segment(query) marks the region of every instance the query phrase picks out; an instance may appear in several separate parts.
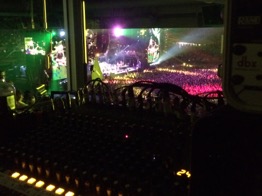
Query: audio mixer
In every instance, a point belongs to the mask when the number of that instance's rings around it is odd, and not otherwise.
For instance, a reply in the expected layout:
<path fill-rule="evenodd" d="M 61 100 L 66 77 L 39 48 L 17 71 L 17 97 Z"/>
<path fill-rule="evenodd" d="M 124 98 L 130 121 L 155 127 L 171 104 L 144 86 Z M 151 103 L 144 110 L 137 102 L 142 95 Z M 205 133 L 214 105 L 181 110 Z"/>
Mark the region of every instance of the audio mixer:
<path fill-rule="evenodd" d="M 90 104 L 62 111 L 54 110 L 42 112 L 30 112 L 17 116 L 15 120 L 1 122 L 5 125 L 1 128 L 0 159 L 1 175 L 0 192 L 9 193 L 5 195 L 64 195 L 68 196 L 75 195 L 134 195 L 187 195 L 190 176 L 189 166 L 190 132 L 189 119 L 178 120 L 167 116 L 127 110 L 110 106 L 99 106 Z"/>

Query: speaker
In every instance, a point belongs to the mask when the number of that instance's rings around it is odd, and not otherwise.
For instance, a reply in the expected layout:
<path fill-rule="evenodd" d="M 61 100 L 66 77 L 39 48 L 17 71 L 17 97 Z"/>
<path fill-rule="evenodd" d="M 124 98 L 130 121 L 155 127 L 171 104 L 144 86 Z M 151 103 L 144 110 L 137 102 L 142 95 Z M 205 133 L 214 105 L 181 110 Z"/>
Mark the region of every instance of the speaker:
<path fill-rule="evenodd" d="M 224 53 L 223 72 L 223 90 L 228 103 L 237 109 L 244 111 L 258 113 L 262 113 L 262 0 L 232 0 L 226 2 L 225 19 Z"/>

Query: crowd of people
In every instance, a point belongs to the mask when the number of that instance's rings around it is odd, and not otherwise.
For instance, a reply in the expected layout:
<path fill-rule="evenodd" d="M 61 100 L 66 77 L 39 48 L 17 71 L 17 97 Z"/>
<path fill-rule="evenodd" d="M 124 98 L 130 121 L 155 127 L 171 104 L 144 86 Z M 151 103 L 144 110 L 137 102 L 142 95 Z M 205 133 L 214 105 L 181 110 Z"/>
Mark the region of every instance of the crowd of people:
<path fill-rule="evenodd" d="M 178 65 L 174 67 L 168 68 L 157 68 L 157 67 L 144 70 L 140 72 L 131 72 L 120 77 L 120 76 L 110 79 L 106 80 L 107 83 L 114 88 L 124 85 L 130 84 L 137 81 L 144 80 L 156 82 L 161 83 L 169 83 L 174 84 L 181 87 L 185 90 L 190 94 L 195 95 L 207 92 L 216 91 L 222 91 L 222 82 L 221 78 L 217 75 L 217 69 L 211 68 L 213 69 L 191 68 L 187 68 Z"/>
<path fill-rule="evenodd" d="M 106 81 L 113 89 L 121 86 L 131 84 L 138 81 L 145 80 L 161 83 L 169 83 L 174 84 L 181 87 L 189 93 L 189 94 L 196 95 L 214 91 L 222 91 L 222 80 L 218 73 L 218 67 L 222 60 L 222 56 L 218 50 L 219 49 L 211 44 L 209 45 L 200 47 L 198 46 L 192 46 L 184 45 L 180 47 L 180 52 L 172 57 L 157 64 L 150 64 L 147 66 L 142 65 L 142 69 L 136 70 L 136 71 L 114 76 L 115 77 L 105 79 Z"/>

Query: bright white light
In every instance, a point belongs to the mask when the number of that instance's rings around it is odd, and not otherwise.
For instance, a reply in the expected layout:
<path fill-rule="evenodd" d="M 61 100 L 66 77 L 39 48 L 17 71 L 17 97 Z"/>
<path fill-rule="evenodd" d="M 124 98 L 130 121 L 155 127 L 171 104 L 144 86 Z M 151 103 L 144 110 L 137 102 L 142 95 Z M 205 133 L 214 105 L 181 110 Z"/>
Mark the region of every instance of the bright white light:
<path fill-rule="evenodd" d="M 117 37 L 124 35 L 123 34 L 123 29 L 119 27 L 115 27 L 113 33 L 114 31 L 114 35 Z"/>
<path fill-rule="evenodd" d="M 61 30 L 59 34 L 60 34 L 60 38 L 61 37 L 65 36 L 65 31 Z"/>

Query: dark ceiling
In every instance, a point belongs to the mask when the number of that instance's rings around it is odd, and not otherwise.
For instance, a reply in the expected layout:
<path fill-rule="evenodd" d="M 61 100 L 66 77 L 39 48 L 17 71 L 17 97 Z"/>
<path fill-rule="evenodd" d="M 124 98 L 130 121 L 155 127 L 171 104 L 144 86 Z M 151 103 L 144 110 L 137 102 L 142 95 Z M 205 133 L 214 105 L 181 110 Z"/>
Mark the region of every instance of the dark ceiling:
<path fill-rule="evenodd" d="M 107 3 L 109 1 L 102 0 L 103 4 L 101 1 L 90 0 L 86 7 L 86 12 L 87 20 L 92 19 L 92 22 L 96 22 L 99 27 L 110 27 L 112 23 L 119 22 L 128 27 L 193 27 L 212 26 L 221 25 L 222 20 L 221 13 L 223 10 L 224 0 L 143 0 L 139 1 L 121 0 L 117 0 Z M 96 25 L 91 23 L 91 25 Z"/>
<path fill-rule="evenodd" d="M 119 22 L 130 28 L 141 27 L 179 27 L 212 26 L 221 25 L 221 19 L 219 13 L 221 11 L 224 4 L 224 0 L 142 0 L 138 1 L 122 0 L 86 0 L 86 10 L 87 26 L 91 28 L 108 28 L 113 22 Z M 36 28 L 43 28 L 43 4 L 44 0 L 0 0 L 0 29 L 28 29 L 32 28 L 32 19 Z M 47 22 L 49 28 L 60 28 L 64 26 L 63 13 L 63 0 L 46 0 Z"/>
<path fill-rule="evenodd" d="M 43 4 L 44 0 L 10 0 L 8 1 L 4 0 L 0 0 L 0 29 L 30 29 L 32 26 L 32 18 L 36 28 L 43 28 L 44 2 Z M 63 27 L 63 0 L 46 0 L 47 20 L 49 27 Z"/>

